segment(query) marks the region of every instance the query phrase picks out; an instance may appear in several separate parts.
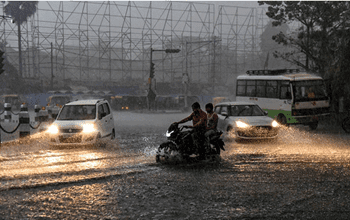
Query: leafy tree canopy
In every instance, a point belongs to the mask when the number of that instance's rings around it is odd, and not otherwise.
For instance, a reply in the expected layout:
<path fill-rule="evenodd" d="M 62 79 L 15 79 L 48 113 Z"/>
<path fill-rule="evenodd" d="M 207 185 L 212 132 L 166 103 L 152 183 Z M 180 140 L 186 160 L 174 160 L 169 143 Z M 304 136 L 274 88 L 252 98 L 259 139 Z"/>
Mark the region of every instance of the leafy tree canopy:
<path fill-rule="evenodd" d="M 282 32 L 278 34 L 274 35 L 273 39 L 280 44 L 293 46 L 295 51 L 277 54 L 281 57 L 306 69 L 310 69 L 318 72 L 323 76 L 331 70 L 342 58 L 342 46 L 348 38 L 344 31 L 347 27 L 349 18 L 349 2 L 320 1 L 281 1 L 277 2 L 259 1 L 259 5 L 269 5 L 268 9 L 267 16 L 273 19 L 273 25 L 278 26 L 287 23 L 297 22 L 301 24 L 300 28 L 288 35 Z M 304 54 L 305 62 L 295 55 L 300 53 Z"/>
<path fill-rule="evenodd" d="M 5 7 L 4 6 L 4 11 L 6 15 L 9 15 L 14 18 L 14 22 L 18 25 L 19 24 L 20 25 L 23 23 L 27 22 L 27 19 L 36 13 L 37 9 L 38 1 L 9 1 Z"/>

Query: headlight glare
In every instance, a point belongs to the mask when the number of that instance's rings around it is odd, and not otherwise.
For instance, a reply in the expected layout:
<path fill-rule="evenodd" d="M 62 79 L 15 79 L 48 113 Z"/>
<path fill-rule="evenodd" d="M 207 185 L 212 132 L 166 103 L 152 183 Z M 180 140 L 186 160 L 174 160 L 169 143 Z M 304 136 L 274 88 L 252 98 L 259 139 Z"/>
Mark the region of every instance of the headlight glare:
<path fill-rule="evenodd" d="M 278 127 L 279 126 L 278 122 L 274 120 L 272 123 L 272 127 Z"/>
<path fill-rule="evenodd" d="M 174 131 L 168 132 L 167 130 L 166 133 L 166 137 L 170 137 L 171 135 Z"/>
<path fill-rule="evenodd" d="M 56 125 L 53 125 L 49 126 L 49 127 L 47 131 L 48 133 L 53 134 L 57 134 L 58 132 L 58 127 Z"/>
<path fill-rule="evenodd" d="M 237 121 L 236 124 L 238 128 L 247 128 L 250 126 L 246 123 L 241 121 Z"/>
<path fill-rule="evenodd" d="M 83 133 L 91 133 L 96 131 L 94 124 L 84 124 L 83 127 Z"/>

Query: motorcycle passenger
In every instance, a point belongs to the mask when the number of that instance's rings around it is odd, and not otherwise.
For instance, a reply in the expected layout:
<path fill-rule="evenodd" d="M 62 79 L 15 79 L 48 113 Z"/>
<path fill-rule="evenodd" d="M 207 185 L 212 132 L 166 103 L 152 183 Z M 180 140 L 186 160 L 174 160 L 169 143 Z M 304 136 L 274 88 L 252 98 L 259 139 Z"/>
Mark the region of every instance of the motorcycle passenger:
<path fill-rule="evenodd" d="M 197 148 L 199 152 L 200 156 L 204 156 L 204 146 L 201 146 L 201 143 L 204 137 L 204 133 L 206 132 L 207 120 L 207 115 L 202 109 L 201 111 L 200 104 L 196 102 L 192 104 L 192 108 L 193 112 L 187 117 L 178 122 L 175 122 L 175 124 L 181 124 L 192 120 L 193 126 L 189 126 L 187 127 L 194 128 L 193 130 L 192 137 L 193 143 Z"/>
<path fill-rule="evenodd" d="M 207 114 L 207 125 L 205 135 L 207 142 L 210 143 L 210 138 L 211 136 L 216 134 L 217 132 L 218 116 L 213 110 L 213 104 L 211 103 L 207 103 L 205 107 Z"/>

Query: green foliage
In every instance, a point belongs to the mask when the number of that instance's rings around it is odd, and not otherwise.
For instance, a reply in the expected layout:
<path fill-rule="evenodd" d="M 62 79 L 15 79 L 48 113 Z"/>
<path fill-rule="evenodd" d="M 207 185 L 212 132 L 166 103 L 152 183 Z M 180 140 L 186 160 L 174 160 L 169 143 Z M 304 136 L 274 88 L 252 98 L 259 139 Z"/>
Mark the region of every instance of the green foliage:
<path fill-rule="evenodd" d="M 280 26 L 273 26 L 271 21 L 265 27 L 263 32 L 260 37 L 261 41 L 260 42 L 260 47 L 262 52 L 261 56 L 265 62 L 264 68 L 275 69 L 281 69 L 286 68 L 291 66 L 291 64 L 275 56 L 275 54 L 280 53 L 285 53 L 289 51 L 289 48 L 284 46 L 284 45 L 274 40 L 274 36 L 280 34 L 281 32 L 285 34 L 289 31 L 289 28 L 287 24 L 283 24 Z"/>
<path fill-rule="evenodd" d="M 278 34 L 274 35 L 273 39 L 280 44 L 287 45 L 295 49 L 287 53 L 277 53 L 276 55 L 283 58 L 304 68 L 319 72 L 323 76 L 328 77 L 327 74 L 337 61 L 341 60 L 343 55 L 340 51 L 342 47 L 341 45 L 344 37 L 343 32 L 346 28 L 349 15 L 349 2 L 309 1 L 298 1 L 270 2 L 260 1 L 259 5 L 269 5 L 268 9 L 267 16 L 273 19 L 273 25 L 278 26 L 286 23 L 299 22 L 302 26 L 294 32 L 287 34 L 281 32 Z M 306 58 L 305 63 L 300 58 L 300 51 Z"/>

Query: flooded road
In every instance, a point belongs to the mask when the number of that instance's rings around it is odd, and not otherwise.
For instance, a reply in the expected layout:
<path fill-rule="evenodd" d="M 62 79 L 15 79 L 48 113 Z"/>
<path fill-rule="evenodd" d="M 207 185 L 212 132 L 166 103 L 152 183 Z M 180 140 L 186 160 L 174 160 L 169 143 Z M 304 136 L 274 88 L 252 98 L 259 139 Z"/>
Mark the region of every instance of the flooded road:
<path fill-rule="evenodd" d="M 223 153 L 221 164 L 184 164 L 176 166 L 155 164 L 155 148 L 166 139 L 164 134 L 167 127 L 173 122 L 181 119 L 188 114 L 147 114 L 124 112 L 114 113 L 117 138 L 100 148 L 88 147 L 50 147 L 44 138 L 25 144 L 2 146 L 0 152 L 0 219 L 55 219 L 59 218 L 80 219 L 229 219 L 263 218 L 274 219 L 327 219 L 331 218 L 346 219 L 350 210 L 350 137 L 336 127 L 322 125 L 315 131 L 310 131 L 308 127 L 299 126 L 282 129 L 277 140 L 261 141 L 236 141 L 229 137 L 225 137 L 226 149 Z"/>

